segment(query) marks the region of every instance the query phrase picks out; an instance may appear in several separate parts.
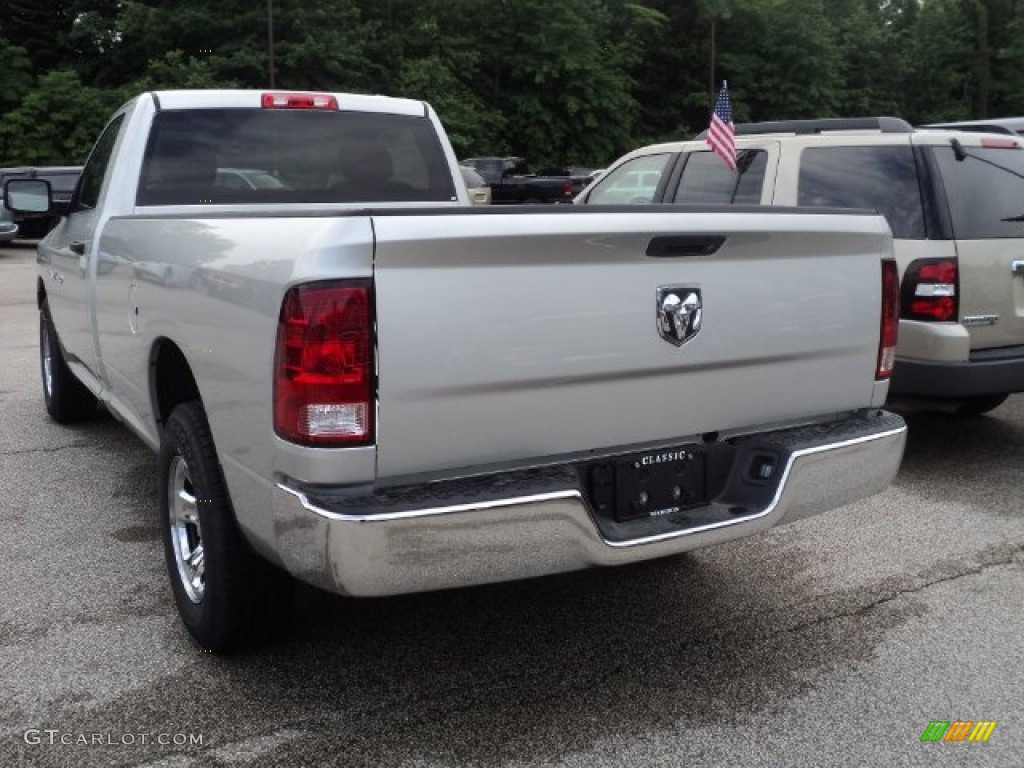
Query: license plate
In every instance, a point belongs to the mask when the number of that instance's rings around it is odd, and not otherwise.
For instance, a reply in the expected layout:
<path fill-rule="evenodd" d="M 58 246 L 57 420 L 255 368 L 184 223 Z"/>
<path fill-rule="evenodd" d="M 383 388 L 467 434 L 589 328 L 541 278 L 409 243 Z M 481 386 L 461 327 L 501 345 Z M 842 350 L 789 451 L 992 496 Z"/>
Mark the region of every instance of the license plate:
<path fill-rule="evenodd" d="M 705 453 L 697 446 L 688 446 L 680 448 L 654 451 L 635 455 L 593 466 L 590 473 L 591 498 L 599 513 L 610 514 L 618 521 L 667 515 L 706 504 Z"/>

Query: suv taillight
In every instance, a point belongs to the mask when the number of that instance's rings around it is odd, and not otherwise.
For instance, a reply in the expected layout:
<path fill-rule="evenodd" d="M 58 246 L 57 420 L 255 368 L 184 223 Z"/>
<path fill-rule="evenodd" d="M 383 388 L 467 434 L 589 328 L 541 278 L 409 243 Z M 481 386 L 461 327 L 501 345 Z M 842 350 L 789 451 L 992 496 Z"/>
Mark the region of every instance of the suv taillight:
<path fill-rule="evenodd" d="M 958 317 L 958 267 L 956 259 L 946 258 L 944 259 L 922 259 L 913 261 L 907 268 L 903 277 L 901 301 L 901 317 L 905 319 L 938 322 L 955 322 Z"/>
<path fill-rule="evenodd" d="M 887 259 L 881 262 L 881 274 L 882 296 L 879 343 L 876 373 L 876 379 L 884 379 L 890 376 L 894 367 L 898 334 L 900 293 L 898 268 L 895 260 Z"/>
<path fill-rule="evenodd" d="M 280 312 L 274 366 L 274 428 L 279 436 L 292 442 L 319 447 L 366 445 L 372 443 L 374 430 L 374 357 L 372 323 L 372 285 L 370 280 L 348 280 L 305 284 L 291 288 L 285 295 Z"/>

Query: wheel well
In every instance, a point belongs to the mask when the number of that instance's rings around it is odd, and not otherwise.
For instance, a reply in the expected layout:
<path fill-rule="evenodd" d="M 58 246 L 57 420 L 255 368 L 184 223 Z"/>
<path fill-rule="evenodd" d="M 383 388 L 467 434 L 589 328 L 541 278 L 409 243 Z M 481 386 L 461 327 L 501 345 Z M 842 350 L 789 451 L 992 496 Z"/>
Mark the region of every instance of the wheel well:
<path fill-rule="evenodd" d="M 197 384 L 185 356 L 176 344 L 166 338 L 155 343 L 150 359 L 150 391 L 154 412 L 158 425 L 163 426 L 175 407 L 184 402 L 201 399 Z"/>

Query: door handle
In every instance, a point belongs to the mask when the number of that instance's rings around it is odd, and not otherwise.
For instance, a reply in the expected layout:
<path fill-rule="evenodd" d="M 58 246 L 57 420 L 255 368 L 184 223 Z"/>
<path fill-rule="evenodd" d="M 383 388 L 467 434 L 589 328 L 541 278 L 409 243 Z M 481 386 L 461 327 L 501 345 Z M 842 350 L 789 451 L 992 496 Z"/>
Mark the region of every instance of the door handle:
<path fill-rule="evenodd" d="M 1024 260 L 1016 260 L 1012 262 L 1011 268 L 1013 276 L 1024 276 Z"/>
<path fill-rule="evenodd" d="M 56 271 L 51 271 L 50 274 L 51 279 L 60 284 L 64 284 L 64 277 L 60 272 Z"/>
<path fill-rule="evenodd" d="M 646 256 L 660 258 L 679 258 L 705 256 L 713 255 L 725 242 L 727 238 L 723 235 L 669 235 L 653 237 L 649 242 L 646 252 Z"/>
<path fill-rule="evenodd" d="M 69 250 L 74 253 L 78 255 L 84 255 L 85 251 L 86 243 L 81 241 L 74 241 L 69 244 Z"/>

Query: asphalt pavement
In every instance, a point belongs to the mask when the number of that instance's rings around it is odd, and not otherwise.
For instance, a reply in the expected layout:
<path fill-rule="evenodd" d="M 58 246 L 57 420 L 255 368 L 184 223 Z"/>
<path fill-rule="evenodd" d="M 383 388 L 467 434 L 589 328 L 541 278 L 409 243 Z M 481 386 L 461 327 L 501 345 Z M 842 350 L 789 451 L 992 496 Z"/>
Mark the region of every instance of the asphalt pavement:
<path fill-rule="evenodd" d="M 0 766 L 391 766 L 410 768 L 445 766 L 1024 766 L 1024 522 L 1024 396 L 1015 396 L 990 415 L 971 419 L 921 412 L 905 413 L 911 428 L 905 462 L 892 488 L 874 498 L 756 537 L 662 561 L 511 584 L 379 600 L 347 600 L 300 586 L 287 635 L 259 651 L 222 659 L 199 651 L 178 622 L 166 578 L 156 522 L 155 460 L 146 447 L 109 415 L 69 429 L 48 420 L 40 395 L 32 247 L 0 247 L 0 739 Z M 930 721 L 996 721 L 987 742 L 920 741 Z"/>

